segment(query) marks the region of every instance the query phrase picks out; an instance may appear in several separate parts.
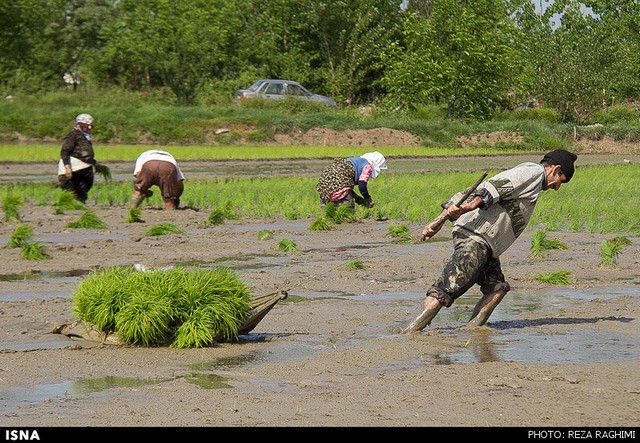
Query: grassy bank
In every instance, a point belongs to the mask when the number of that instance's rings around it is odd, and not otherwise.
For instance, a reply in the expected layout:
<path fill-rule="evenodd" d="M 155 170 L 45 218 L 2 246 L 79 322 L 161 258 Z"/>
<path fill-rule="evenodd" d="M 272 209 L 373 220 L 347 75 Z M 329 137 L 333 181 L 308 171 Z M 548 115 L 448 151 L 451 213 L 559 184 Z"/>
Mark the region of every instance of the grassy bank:
<path fill-rule="evenodd" d="M 168 146 L 181 151 L 179 158 L 193 158 L 185 147 L 215 147 L 221 150 L 197 149 L 199 158 L 255 158 L 251 148 L 240 150 L 241 154 L 236 154 L 234 149 L 243 144 L 257 146 L 274 143 L 276 135 L 304 132 L 312 128 L 326 128 L 338 131 L 379 128 L 389 128 L 410 133 L 421 139 L 421 147 L 442 150 L 464 148 L 464 140 L 475 140 L 477 149 L 493 148 L 506 152 L 538 152 L 571 146 L 574 137 L 598 140 L 607 135 L 617 140 L 640 141 L 640 114 L 637 110 L 620 106 L 610 108 L 596 115 L 594 123 L 604 124 L 576 127 L 560 123 L 551 109 L 534 109 L 498 112 L 490 122 L 447 122 L 446 109 L 437 106 L 416 109 L 409 113 L 386 113 L 373 107 L 363 109 L 355 107 L 331 108 L 295 101 L 264 102 L 259 100 L 232 104 L 225 107 L 182 107 L 166 103 L 159 97 L 151 97 L 118 91 L 106 91 L 100 94 L 58 93 L 41 96 L 16 96 L 0 101 L 0 143 L 13 147 L 27 140 L 39 156 L 56 157 L 47 148 L 55 149 L 72 126 L 76 115 L 86 111 L 94 116 L 96 125 L 92 134 L 97 147 L 108 144 L 111 148 L 102 158 L 131 160 L 127 150 L 131 145 Z M 485 147 L 481 135 L 501 133 L 516 135 Z"/>

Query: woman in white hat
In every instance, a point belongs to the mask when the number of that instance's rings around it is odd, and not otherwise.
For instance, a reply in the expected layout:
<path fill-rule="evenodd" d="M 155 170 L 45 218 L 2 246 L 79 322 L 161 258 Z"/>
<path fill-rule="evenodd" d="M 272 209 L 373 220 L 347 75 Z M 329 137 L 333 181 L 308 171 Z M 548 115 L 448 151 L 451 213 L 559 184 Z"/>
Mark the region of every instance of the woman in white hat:
<path fill-rule="evenodd" d="M 374 207 L 374 202 L 368 191 L 368 180 L 377 177 L 380 172 L 387 169 L 386 158 L 379 152 L 366 153 L 359 157 L 339 158 L 334 160 L 333 164 L 323 171 L 316 188 L 320 196 L 322 207 L 331 201 L 338 205 L 346 204 L 353 208 L 356 203 L 370 208 Z M 356 185 L 361 195 L 354 192 Z"/>
<path fill-rule="evenodd" d="M 92 143 L 90 133 L 93 128 L 94 119 L 91 115 L 85 113 L 77 115 L 74 127 L 65 138 L 62 145 L 58 170 L 58 180 L 61 188 L 73 192 L 79 201 L 85 204 L 88 194 L 94 183 L 94 168 L 99 170 L 100 166 L 94 158 L 94 152 Z"/>

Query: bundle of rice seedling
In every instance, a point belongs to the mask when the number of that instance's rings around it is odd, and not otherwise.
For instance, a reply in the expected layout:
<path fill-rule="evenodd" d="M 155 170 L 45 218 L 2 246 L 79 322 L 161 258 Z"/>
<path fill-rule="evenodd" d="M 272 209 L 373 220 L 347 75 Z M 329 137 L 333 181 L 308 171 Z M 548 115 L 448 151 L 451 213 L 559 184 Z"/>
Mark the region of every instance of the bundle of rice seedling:
<path fill-rule="evenodd" d="M 8 248 L 17 248 L 27 243 L 31 240 L 33 233 L 33 228 L 26 224 L 22 224 L 15 229 L 11 235 L 5 247 Z"/>
<path fill-rule="evenodd" d="M 555 239 L 548 238 L 546 231 L 542 230 L 537 230 L 534 234 L 532 238 L 531 249 L 531 256 L 540 256 L 544 255 L 545 251 L 553 249 L 558 250 L 563 249 L 561 250 L 567 249 L 567 245 L 559 240 Z"/>
<path fill-rule="evenodd" d="M 265 229 L 263 229 L 258 232 L 258 239 L 263 240 L 268 240 L 273 238 L 273 233 L 271 230 Z"/>
<path fill-rule="evenodd" d="M 225 212 L 221 210 L 217 209 L 212 211 L 211 211 L 208 216 L 204 223 L 204 225 L 208 227 L 213 226 L 219 225 L 224 223 L 226 216 Z"/>
<path fill-rule="evenodd" d="M 73 228 L 96 229 L 107 229 L 108 227 L 99 217 L 96 213 L 91 210 L 85 210 L 79 219 L 75 222 L 66 223 L 66 227 Z"/>
<path fill-rule="evenodd" d="M 407 241 L 411 240 L 411 232 L 407 226 L 403 224 L 397 226 L 395 225 L 390 225 L 388 228 L 388 234 L 393 237 L 401 241 Z"/>
<path fill-rule="evenodd" d="M 85 205 L 79 201 L 73 192 L 66 190 L 61 190 L 59 194 L 57 199 L 53 203 L 54 210 L 53 213 L 56 214 L 62 214 L 66 210 L 81 210 L 86 209 Z"/>
<path fill-rule="evenodd" d="M 170 223 L 161 223 L 151 227 L 147 230 L 146 230 L 144 234 L 150 236 L 158 236 L 165 235 L 173 233 L 184 233 L 183 229 L 177 226 Z"/>
<path fill-rule="evenodd" d="M 297 252 L 300 250 L 299 249 L 295 241 L 292 240 L 287 238 L 284 238 L 279 241 L 279 250 L 283 251 L 284 252 Z"/>
<path fill-rule="evenodd" d="M 36 241 L 24 243 L 21 246 L 21 258 L 29 260 L 45 260 L 51 258 L 46 251 L 46 248 L 41 243 Z"/>
<path fill-rule="evenodd" d="M 352 270 L 357 270 L 364 269 L 364 266 L 360 259 L 356 259 L 349 261 L 346 265 L 347 269 Z"/>
<path fill-rule="evenodd" d="M 332 229 L 332 225 L 324 216 L 320 216 L 322 217 L 319 217 L 310 225 L 308 229 L 314 231 L 327 231 Z"/>
<path fill-rule="evenodd" d="M 538 274 L 534 276 L 534 279 L 546 283 L 556 285 L 568 285 L 569 281 L 570 271 L 555 271 L 557 272 L 552 272 L 544 274 Z"/>
<path fill-rule="evenodd" d="M 4 219 L 6 221 L 14 220 L 21 221 L 22 217 L 19 211 L 23 203 L 23 199 L 19 196 L 15 196 L 10 193 L 6 195 L 3 201 L 3 205 Z"/>
<path fill-rule="evenodd" d="M 149 272 L 140 272 L 131 267 L 117 266 L 92 272 L 81 282 L 73 296 L 75 316 L 98 327 L 106 334 L 115 333 L 123 343 L 149 346 L 165 344 L 179 348 L 200 347 L 213 344 L 216 337 L 237 338 L 238 328 L 251 312 L 251 296 L 245 284 L 241 282 L 233 272 L 226 268 L 196 269 L 188 270 L 178 267 L 167 270 L 157 270 Z"/>
<path fill-rule="evenodd" d="M 98 163 L 95 167 L 95 171 L 103 176 L 105 182 L 109 183 L 112 179 L 112 175 L 109 167 L 105 165 L 99 164 Z"/>
<path fill-rule="evenodd" d="M 138 206 L 134 208 L 130 208 L 128 212 L 127 216 L 125 220 L 126 223 L 142 223 L 145 221 L 141 219 L 141 210 Z"/>
<path fill-rule="evenodd" d="M 618 261 L 618 257 L 623 246 L 627 246 L 633 243 L 627 238 L 623 236 L 619 236 L 612 239 L 604 241 L 601 245 L 601 253 L 600 251 L 601 264 L 606 265 L 617 265 Z"/>

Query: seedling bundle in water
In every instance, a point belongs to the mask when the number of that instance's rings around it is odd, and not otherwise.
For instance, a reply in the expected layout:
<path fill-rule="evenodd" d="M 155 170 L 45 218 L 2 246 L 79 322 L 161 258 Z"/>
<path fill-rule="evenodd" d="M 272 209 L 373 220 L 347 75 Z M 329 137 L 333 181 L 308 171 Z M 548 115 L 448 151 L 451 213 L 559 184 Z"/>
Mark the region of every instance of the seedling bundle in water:
<path fill-rule="evenodd" d="M 218 339 L 229 339 L 237 337 L 238 327 L 251 311 L 251 296 L 245 284 L 240 281 L 232 271 L 223 267 L 208 269 L 197 268 L 189 270 L 179 267 L 168 270 L 156 270 L 149 272 L 140 272 L 129 266 L 117 266 L 93 271 L 78 286 L 73 296 L 73 312 L 77 317 L 103 331 L 105 335 L 115 333 L 122 343 L 150 346 L 166 344 L 178 348 L 188 348 L 208 346 Z"/>

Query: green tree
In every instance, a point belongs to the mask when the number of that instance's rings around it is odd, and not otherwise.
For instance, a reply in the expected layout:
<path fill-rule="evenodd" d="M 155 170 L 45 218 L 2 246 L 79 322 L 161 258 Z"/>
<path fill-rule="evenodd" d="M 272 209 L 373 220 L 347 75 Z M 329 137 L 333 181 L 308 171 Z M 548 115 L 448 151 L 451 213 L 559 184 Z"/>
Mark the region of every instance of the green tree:
<path fill-rule="evenodd" d="M 457 1 L 453 0 L 440 0 L 432 3 L 429 17 L 408 13 L 404 28 L 404 40 L 395 44 L 387 54 L 388 68 L 384 82 L 388 90 L 386 101 L 389 106 L 396 108 L 405 108 L 420 104 L 437 103 L 446 104 L 450 121 L 453 117 L 463 121 L 468 117 L 477 118 L 489 118 L 497 107 L 506 91 L 510 90 L 520 63 L 517 50 L 519 32 L 513 24 L 502 0 Z"/>
<path fill-rule="evenodd" d="M 239 23 L 235 3 L 224 0 L 184 0 L 177 2 L 169 0 L 122 0 L 117 3 L 118 18 L 103 30 L 102 36 L 107 43 L 100 53 L 95 55 L 93 70 L 101 84 L 113 84 L 133 90 L 160 88 L 168 88 L 182 104 L 193 104 L 198 88 L 210 78 L 224 77 L 227 71 L 232 71 L 236 61 L 229 55 L 233 50 Z"/>
<path fill-rule="evenodd" d="M 113 0 L 13 0 L 0 3 L 0 83 L 4 88 L 32 92 L 54 89 L 64 85 L 63 77 L 65 73 L 72 73 L 78 78 L 84 56 L 101 45 L 98 36 L 103 24 L 109 22 L 113 8 Z"/>
<path fill-rule="evenodd" d="M 638 38 L 630 30 L 637 26 L 637 6 L 626 4 L 636 9 L 635 14 L 630 14 L 628 8 L 607 9 L 608 2 L 592 2 L 596 15 L 586 14 L 579 1 L 569 0 L 556 0 L 544 13 L 535 18 L 531 13 L 518 15 L 518 25 L 527 30 L 527 58 L 535 73 L 532 90 L 542 101 L 544 105 L 556 109 L 563 120 L 581 122 L 588 121 L 595 111 L 613 100 L 637 91 L 638 57 Z M 560 17 L 560 22 L 556 24 L 554 17 Z"/>

